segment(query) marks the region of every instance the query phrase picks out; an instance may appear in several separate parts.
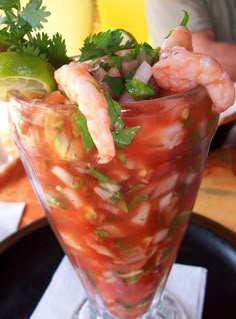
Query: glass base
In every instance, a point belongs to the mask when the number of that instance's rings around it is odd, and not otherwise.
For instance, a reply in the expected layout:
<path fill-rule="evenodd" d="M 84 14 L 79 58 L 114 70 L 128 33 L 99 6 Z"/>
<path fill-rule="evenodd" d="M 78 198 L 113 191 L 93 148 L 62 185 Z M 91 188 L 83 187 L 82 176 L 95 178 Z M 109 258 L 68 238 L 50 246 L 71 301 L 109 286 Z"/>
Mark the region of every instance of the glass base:
<path fill-rule="evenodd" d="M 187 316 L 185 311 L 183 307 L 175 297 L 170 294 L 170 293 L 165 291 L 162 295 L 161 301 L 159 303 L 151 312 L 141 317 L 143 319 L 187 319 Z"/>
<path fill-rule="evenodd" d="M 161 299 L 160 303 L 155 307 L 148 313 L 135 319 L 187 319 L 186 313 L 184 309 L 178 301 L 168 292 L 164 292 Z M 93 306 L 92 307 L 87 298 L 81 305 L 74 315 L 72 319 L 120 319 L 106 314 L 104 315 L 99 315 Z"/>

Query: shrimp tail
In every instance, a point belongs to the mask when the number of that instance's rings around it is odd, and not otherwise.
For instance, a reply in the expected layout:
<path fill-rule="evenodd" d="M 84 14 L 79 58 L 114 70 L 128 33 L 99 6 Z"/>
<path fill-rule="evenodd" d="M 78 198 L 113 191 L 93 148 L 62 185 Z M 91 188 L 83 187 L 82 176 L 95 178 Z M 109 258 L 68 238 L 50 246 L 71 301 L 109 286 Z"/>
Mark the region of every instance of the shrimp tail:
<path fill-rule="evenodd" d="M 192 41 L 192 37 L 191 33 L 187 27 L 183 26 L 177 26 L 166 39 L 163 43 L 161 49 L 160 53 L 170 50 L 172 47 L 177 46 L 183 47 L 187 49 L 189 51 L 193 51 Z"/>
<path fill-rule="evenodd" d="M 207 85 L 206 84 L 206 88 L 207 92 L 213 103 L 212 107 L 213 111 L 217 112 L 218 113 L 224 112 L 225 110 L 233 105 L 235 101 L 235 87 L 229 76 L 225 71 L 217 81 L 217 83 L 214 82 Z M 225 89 L 227 86 L 227 90 Z"/>

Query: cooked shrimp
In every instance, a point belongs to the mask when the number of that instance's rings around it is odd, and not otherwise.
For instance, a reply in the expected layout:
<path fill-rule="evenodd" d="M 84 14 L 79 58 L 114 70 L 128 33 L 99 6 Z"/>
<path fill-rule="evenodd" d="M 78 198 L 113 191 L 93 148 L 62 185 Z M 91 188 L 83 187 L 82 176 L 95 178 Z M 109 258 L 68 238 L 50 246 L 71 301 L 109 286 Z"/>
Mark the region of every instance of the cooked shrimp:
<path fill-rule="evenodd" d="M 162 88 L 178 92 L 183 92 L 201 85 L 205 87 L 213 103 L 213 110 L 219 113 L 224 111 L 234 103 L 235 99 L 235 88 L 228 74 L 223 69 L 221 65 L 213 58 L 200 53 L 194 53 L 189 51 L 183 47 L 175 46 L 167 51 L 163 51 L 158 62 L 153 67 L 153 75 L 158 85 Z"/>
<path fill-rule="evenodd" d="M 98 152 L 99 159 L 98 163 L 106 163 L 112 160 L 115 155 L 115 150 L 113 138 L 110 129 L 110 121 L 108 113 L 108 107 L 107 102 L 99 86 L 99 84 L 92 75 L 88 72 L 88 66 L 84 63 L 71 62 L 70 64 L 62 66 L 62 67 L 55 71 L 55 78 L 59 85 L 60 89 L 62 89 L 68 97 L 72 103 L 76 103 L 87 120 L 87 126 Z"/>
<path fill-rule="evenodd" d="M 189 29 L 183 26 L 177 26 L 166 39 L 163 43 L 161 49 L 161 53 L 165 51 L 167 51 L 175 46 L 180 46 L 185 48 L 189 51 L 191 51 L 193 50 L 192 43 L 192 37 L 190 32 Z"/>

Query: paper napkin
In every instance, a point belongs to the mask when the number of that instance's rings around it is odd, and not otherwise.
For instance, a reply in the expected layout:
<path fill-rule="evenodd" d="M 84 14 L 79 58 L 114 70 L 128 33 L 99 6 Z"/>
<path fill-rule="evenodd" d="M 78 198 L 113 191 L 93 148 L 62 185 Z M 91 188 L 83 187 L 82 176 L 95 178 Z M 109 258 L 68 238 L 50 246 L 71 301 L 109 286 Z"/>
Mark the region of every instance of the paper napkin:
<path fill-rule="evenodd" d="M 53 276 L 49 285 L 30 318 L 31 319 L 40 319 L 44 318 L 57 319 L 72 319 L 78 308 L 82 304 L 86 297 L 83 287 L 78 278 L 67 257 L 64 257 L 58 268 Z M 202 315 L 202 311 L 204 302 L 205 290 L 207 275 L 207 271 L 205 268 L 199 267 L 174 264 L 167 283 L 165 291 L 176 297 L 178 301 L 185 310 L 186 314 L 186 319 L 200 319 Z"/>
<path fill-rule="evenodd" d="M 6 165 L 8 164 L 9 160 L 10 160 L 6 151 L 0 138 L 0 170 L 2 170 L 5 166 Z"/>
<path fill-rule="evenodd" d="M 231 107 L 224 111 L 225 112 L 220 113 L 219 118 L 219 125 L 224 124 L 226 122 L 228 122 L 232 120 L 233 118 L 235 121 L 236 115 L 236 101 Z M 236 87 L 236 84 L 235 85 Z"/>
<path fill-rule="evenodd" d="M 0 202 L 0 241 L 1 241 L 16 231 L 17 229 L 25 207 L 25 203 L 23 202 Z"/>

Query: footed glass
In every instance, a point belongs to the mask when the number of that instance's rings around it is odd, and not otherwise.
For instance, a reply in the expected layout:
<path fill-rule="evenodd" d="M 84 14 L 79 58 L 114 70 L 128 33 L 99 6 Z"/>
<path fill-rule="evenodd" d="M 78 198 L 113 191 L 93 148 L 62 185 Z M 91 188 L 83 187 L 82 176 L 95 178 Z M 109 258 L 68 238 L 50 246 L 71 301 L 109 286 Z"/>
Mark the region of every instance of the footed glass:
<path fill-rule="evenodd" d="M 27 173 L 55 234 L 82 281 L 88 297 L 87 301 L 79 307 L 74 318 L 94 319 L 175 318 L 185 318 L 184 311 L 172 297 L 162 293 L 171 268 L 175 260 L 193 208 L 201 180 L 210 142 L 217 126 L 219 116 L 211 110 L 212 103 L 203 87 L 199 87 L 186 93 L 162 97 L 158 99 L 134 102 L 122 105 L 122 117 L 127 127 L 140 125 L 141 128 L 129 146 L 116 148 L 116 157 L 108 164 L 98 164 L 95 146 L 90 152 L 85 150 L 81 136 L 80 125 L 81 118 L 75 105 L 67 105 L 51 104 L 39 99 L 28 99 L 17 92 L 11 92 L 9 96 L 9 119 L 11 131 Z"/>

